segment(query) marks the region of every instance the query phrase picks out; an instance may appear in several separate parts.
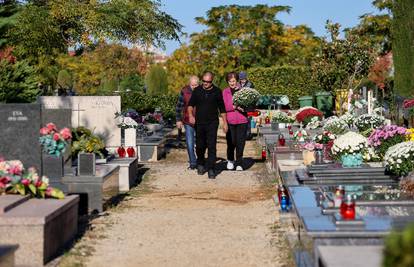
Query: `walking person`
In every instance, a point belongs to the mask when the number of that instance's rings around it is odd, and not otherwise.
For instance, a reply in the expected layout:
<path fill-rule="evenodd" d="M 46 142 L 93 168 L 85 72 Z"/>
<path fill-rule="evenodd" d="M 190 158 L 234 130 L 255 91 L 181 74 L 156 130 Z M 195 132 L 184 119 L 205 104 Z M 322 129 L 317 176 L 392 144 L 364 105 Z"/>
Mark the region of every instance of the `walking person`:
<path fill-rule="evenodd" d="M 223 90 L 223 98 L 227 114 L 227 118 L 231 140 L 231 144 L 228 143 L 227 154 L 228 159 L 227 168 L 232 170 L 236 166 L 236 171 L 243 171 L 243 155 L 246 139 L 246 134 L 248 121 L 247 114 L 241 107 L 238 107 L 233 104 L 233 94 L 241 89 L 238 85 L 238 77 L 237 73 L 232 72 L 227 74 L 226 79 L 229 86 Z M 234 164 L 234 149 L 236 153 L 236 160 Z"/>
<path fill-rule="evenodd" d="M 194 124 L 189 121 L 189 115 L 187 111 L 189 102 L 192 95 L 194 89 L 199 86 L 199 80 L 197 76 L 191 76 L 189 80 L 189 84 L 182 88 L 177 102 L 176 109 L 176 125 L 179 131 L 184 127 L 185 131 L 185 135 L 187 151 L 189 159 L 189 166 L 188 168 L 193 170 L 197 168 L 197 162 L 195 152 L 195 131 Z"/>
<path fill-rule="evenodd" d="M 247 73 L 243 71 L 242 70 L 239 74 L 240 86 L 242 88 L 254 88 L 254 84 L 249 80 L 247 78 Z M 251 140 L 252 138 L 251 129 L 251 125 L 252 117 L 248 117 L 248 121 L 246 131 L 246 138 L 247 140 Z"/>
<path fill-rule="evenodd" d="M 227 133 L 228 128 L 223 98 L 221 90 L 213 84 L 214 74 L 208 71 L 202 75 L 202 85 L 197 87 L 193 92 L 188 107 L 188 111 L 190 123 L 195 124 L 196 134 L 197 173 L 202 176 L 207 169 L 209 179 L 215 179 L 216 175 L 215 168 L 216 158 L 217 132 L 219 124 L 218 114 L 220 112 L 223 122 L 223 131 Z M 208 154 L 207 163 L 205 160 L 205 153 L 208 149 Z M 194 108 L 195 110 L 195 117 L 194 114 Z"/>

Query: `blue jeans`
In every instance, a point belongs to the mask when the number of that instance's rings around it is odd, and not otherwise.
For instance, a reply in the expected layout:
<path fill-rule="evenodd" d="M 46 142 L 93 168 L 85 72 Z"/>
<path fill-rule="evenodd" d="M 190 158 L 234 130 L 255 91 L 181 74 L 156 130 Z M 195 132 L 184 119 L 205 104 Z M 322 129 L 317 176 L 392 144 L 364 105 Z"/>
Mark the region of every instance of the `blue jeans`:
<path fill-rule="evenodd" d="M 195 128 L 189 125 L 185 124 L 184 124 L 186 140 L 187 150 L 189 159 L 190 167 L 195 167 L 197 166 L 197 162 L 195 152 Z"/>

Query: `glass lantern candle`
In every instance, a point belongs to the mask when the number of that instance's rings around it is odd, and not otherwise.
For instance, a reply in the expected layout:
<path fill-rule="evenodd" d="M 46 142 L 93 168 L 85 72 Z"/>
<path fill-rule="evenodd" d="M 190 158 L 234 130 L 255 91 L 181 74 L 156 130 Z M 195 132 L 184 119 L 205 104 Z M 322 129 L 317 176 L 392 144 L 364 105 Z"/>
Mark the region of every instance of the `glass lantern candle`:
<path fill-rule="evenodd" d="M 285 146 L 286 140 L 283 134 L 279 134 L 278 139 L 279 146 L 283 146 L 281 147 Z"/>
<path fill-rule="evenodd" d="M 354 220 L 356 215 L 355 208 L 355 201 L 352 197 L 352 196 L 348 194 L 345 201 L 343 201 L 340 207 L 340 213 L 343 219 L 346 220 Z"/>
<path fill-rule="evenodd" d="M 118 147 L 117 152 L 120 158 L 124 158 L 126 156 L 126 152 L 125 148 L 121 145 L 122 146 Z"/>

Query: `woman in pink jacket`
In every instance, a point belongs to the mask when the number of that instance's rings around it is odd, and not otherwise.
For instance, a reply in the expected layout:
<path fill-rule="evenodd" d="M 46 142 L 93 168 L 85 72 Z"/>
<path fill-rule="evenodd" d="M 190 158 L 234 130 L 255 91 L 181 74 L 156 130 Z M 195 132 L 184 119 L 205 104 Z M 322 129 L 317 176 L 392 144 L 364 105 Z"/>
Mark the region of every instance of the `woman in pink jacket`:
<path fill-rule="evenodd" d="M 229 87 L 223 90 L 223 98 L 227 115 L 227 120 L 229 127 L 227 139 L 227 156 L 228 160 L 227 165 L 227 169 L 234 169 L 234 165 L 236 166 L 236 170 L 241 171 L 243 170 L 243 165 L 242 165 L 244 146 L 245 148 L 247 124 L 248 122 L 247 114 L 242 108 L 234 106 L 233 103 L 233 95 L 237 90 L 241 90 L 238 84 L 238 74 L 233 72 L 227 74 L 226 79 L 228 83 Z M 236 152 L 236 160 L 234 164 L 234 149 Z"/>

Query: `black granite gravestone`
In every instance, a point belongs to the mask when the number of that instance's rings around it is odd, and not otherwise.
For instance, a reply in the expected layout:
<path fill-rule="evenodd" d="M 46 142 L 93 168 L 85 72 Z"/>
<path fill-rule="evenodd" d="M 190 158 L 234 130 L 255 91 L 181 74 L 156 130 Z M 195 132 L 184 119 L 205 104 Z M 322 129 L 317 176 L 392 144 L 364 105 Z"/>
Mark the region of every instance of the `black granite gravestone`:
<path fill-rule="evenodd" d="M 41 125 L 41 106 L 38 104 L 0 104 L 0 156 L 5 158 L 7 160 L 21 160 L 25 167 L 25 168 L 34 167 L 38 170 L 41 170 L 41 148 L 39 142 L 39 132 Z"/>

